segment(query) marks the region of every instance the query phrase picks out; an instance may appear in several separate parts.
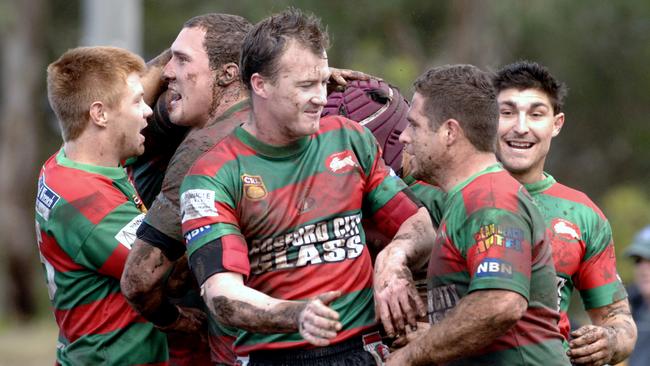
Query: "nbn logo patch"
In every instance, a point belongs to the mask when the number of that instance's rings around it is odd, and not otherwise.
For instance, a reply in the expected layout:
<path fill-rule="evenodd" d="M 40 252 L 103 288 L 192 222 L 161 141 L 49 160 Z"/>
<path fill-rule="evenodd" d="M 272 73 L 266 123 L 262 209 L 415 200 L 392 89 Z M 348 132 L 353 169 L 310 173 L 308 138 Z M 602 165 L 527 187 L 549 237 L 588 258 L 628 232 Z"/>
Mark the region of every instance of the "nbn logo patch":
<path fill-rule="evenodd" d="M 493 277 L 512 278 L 513 272 L 511 263 L 502 260 L 497 258 L 485 258 L 478 266 L 476 272 L 476 277 Z"/>
<path fill-rule="evenodd" d="M 185 239 L 188 244 L 194 240 L 199 238 L 203 236 L 210 231 L 211 225 L 206 225 L 193 230 L 185 234 Z"/>

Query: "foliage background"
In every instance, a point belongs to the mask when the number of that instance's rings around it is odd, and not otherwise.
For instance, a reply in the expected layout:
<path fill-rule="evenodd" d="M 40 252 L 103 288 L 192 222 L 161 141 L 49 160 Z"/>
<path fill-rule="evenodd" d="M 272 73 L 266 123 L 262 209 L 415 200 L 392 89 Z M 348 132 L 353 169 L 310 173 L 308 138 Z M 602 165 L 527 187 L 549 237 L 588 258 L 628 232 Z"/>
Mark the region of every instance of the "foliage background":
<path fill-rule="evenodd" d="M 409 97 L 412 93 L 411 82 L 428 67 L 448 63 L 471 63 L 488 70 L 519 59 L 531 59 L 546 65 L 570 87 L 566 102 L 567 122 L 560 136 L 555 139 L 546 168 L 557 180 L 587 193 L 605 212 L 613 227 L 620 273 L 626 282 L 631 281 L 631 262 L 620 255 L 636 231 L 650 223 L 650 71 L 650 2 L 643 0 L 610 1 L 606 0 L 488 1 L 457 0 L 421 1 L 406 0 L 254 1 L 217 1 L 143 0 L 143 57 L 148 60 L 172 43 L 183 22 L 192 16 L 208 12 L 237 13 L 254 22 L 289 5 L 315 12 L 328 27 L 332 41 L 329 57 L 331 65 L 361 70 L 379 76 L 396 85 Z M 34 328 L 36 332 L 54 332 L 33 233 L 33 203 L 39 166 L 61 144 L 54 118 L 48 106 L 45 90 L 45 66 L 67 49 L 81 44 L 81 0 L 0 0 L 1 66 L 4 71 L 0 76 L 0 157 L 0 227 L 4 234 L 0 240 L 0 339 Z M 30 358 L 9 342 L 0 341 L 0 354 L 15 354 L 15 358 L 3 357 L 0 364 L 26 364 Z M 29 113 L 10 118 L 18 102 L 29 103 Z M 20 64 L 21 78 L 6 69 L 11 62 Z M 54 337 L 51 342 L 44 363 L 53 356 Z"/>

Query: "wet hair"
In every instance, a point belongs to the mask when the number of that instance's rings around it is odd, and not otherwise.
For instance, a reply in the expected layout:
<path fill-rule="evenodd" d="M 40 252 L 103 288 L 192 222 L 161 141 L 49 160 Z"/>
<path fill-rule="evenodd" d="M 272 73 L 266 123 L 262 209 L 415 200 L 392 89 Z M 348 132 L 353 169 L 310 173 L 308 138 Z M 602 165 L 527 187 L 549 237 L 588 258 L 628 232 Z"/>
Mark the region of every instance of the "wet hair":
<path fill-rule="evenodd" d="M 127 77 L 132 73 L 142 74 L 145 69 L 145 64 L 142 58 L 124 49 L 113 47 L 81 47 L 67 50 L 60 58 L 49 65 L 47 69 L 47 89 L 49 102 L 58 119 L 64 141 L 71 141 L 79 137 L 86 127 L 89 117 L 90 107 L 93 102 L 100 101 L 110 107 L 118 106 L 127 88 Z"/>
<path fill-rule="evenodd" d="M 245 36 L 252 27 L 251 23 L 241 16 L 226 14 L 210 13 L 197 16 L 190 19 L 184 23 L 183 28 L 200 28 L 206 32 L 204 38 L 203 47 L 208 57 L 210 69 L 217 70 L 220 66 L 231 62 L 238 63 L 240 58 L 242 46 Z"/>
<path fill-rule="evenodd" d="M 291 41 L 295 41 L 301 46 L 308 48 L 315 54 L 320 55 L 329 47 L 329 37 L 326 30 L 322 28 L 320 20 L 312 14 L 306 14 L 295 8 L 291 8 L 267 18 L 257 23 L 245 38 L 240 63 L 243 84 L 250 89 L 250 80 L 253 74 L 257 73 L 274 81 L 279 71 L 279 60 Z"/>
<path fill-rule="evenodd" d="M 559 81 L 551 74 L 547 68 L 537 63 L 523 60 L 506 65 L 496 72 L 493 81 L 494 87 L 498 93 L 506 89 L 515 88 L 519 90 L 530 89 L 538 89 L 548 95 L 552 105 L 554 114 L 562 112 L 564 101 L 567 94 L 567 88 L 565 84 Z"/>
<path fill-rule="evenodd" d="M 498 124 L 498 106 L 495 92 L 489 74 L 472 65 L 446 65 L 433 68 L 421 75 L 414 83 L 415 91 L 425 97 L 425 110 L 434 129 L 438 128 L 443 122 L 449 119 L 454 119 L 458 121 L 467 138 L 478 151 L 489 152 L 494 152 L 496 148 L 496 140 Z"/>

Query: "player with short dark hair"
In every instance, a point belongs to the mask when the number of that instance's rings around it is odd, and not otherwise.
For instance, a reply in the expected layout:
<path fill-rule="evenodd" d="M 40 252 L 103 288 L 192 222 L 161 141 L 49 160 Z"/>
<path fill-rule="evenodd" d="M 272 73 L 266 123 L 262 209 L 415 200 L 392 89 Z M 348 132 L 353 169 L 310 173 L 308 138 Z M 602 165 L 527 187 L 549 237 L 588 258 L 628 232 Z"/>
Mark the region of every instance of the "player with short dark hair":
<path fill-rule="evenodd" d="M 379 275 L 381 289 L 389 289 L 398 306 L 404 304 L 415 326 L 414 305 L 420 302 L 409 278 L 407 263 L 425 260 L 432 228 L 425 210 L 407 196 L 404 183 L 390 177 L 372 133 L 357 123 L 338 117 L 319 118 L 326 100 L 326 87 L 330 74 L 325 49 L 328 39 L 316 18 L 292 9 L 259 22 L 244 41 L 241 69 L 249 78 L 253 117 L 197 160 L 184 180 L 181 190 L 183 230 L 186 235 L 191 268 L 201 285 L 206 303 L 217 320 L 241 329 L 235 348 L 239 355 L 250 354 L 250 365 L 297 364 L 374 364 L 381 359 L 384 351 L 374 318 L 372 269 L 360 222 L 362 211 L 383 223 L 383 229 L 396 239 L 384 249 L 392 252 L 383 254 L 387 272 L 400 270 L 404 277 Z M 248 60 L 265 65 L 276 65 L 271 70 L 248 64 Z M 268 43 L 278 45 L 279 52 L 266 52 Z M 403 329 L 406 316 L 395 313 Z"/>
<path fill-rule="evenodd" d="M 438 183 L 447 194 L 444 211 L 428 266 L 428 312 L 430 329 L 417 331 L 413 340 L 390 356 L 387 365 L 449 364 L 454 365 L 568 365 L 569 361 L 562 349 L 562 337 L 557 326 L 559 315 L 556 309 L 557 295 L 550 243 L 545 238 L 543 219 L 528 193 L 497 161 L 495 151 L 498 116 L 496 97 L 489 75 L 472 65 L 449 65 L 429 69 L 414 82 L 415 91 L 408 118 L 409 124 L 400 137 L 412 159 L 410 163 L 411 173 L 415 178 Z"/>
<path fill-rule="evenodd" d="M 558 135 L 564 124 L 565 116 L 562 110 L 567 87 L 552 76 L 546 67 L 533 62 L 521 61 L 503 67 L 495 75 L 494 84 L 498 94 L 500 117 L 497 156 L 507 170 L 526 187 L 542 211 L 553 248 L 553 255 L 557 274 L 558 308 L 561 314 L 560 328 L 570 347 L 568 353 L 575 364 L 615 364 L 628 357 L 634 346 L 636 338 L 636 328 L 632 319 L 626 292 L 617 273 L 614 246 L 610 224 L 600 209 L 583 193 L 559 183 L 549 174 L 544 171 L 544 164 L 550 148 L 551 140 Z M 581 327 L 571 332 L 567 313 L 574 288 L 579 290 L 582 301 L 593 324 Z"/>

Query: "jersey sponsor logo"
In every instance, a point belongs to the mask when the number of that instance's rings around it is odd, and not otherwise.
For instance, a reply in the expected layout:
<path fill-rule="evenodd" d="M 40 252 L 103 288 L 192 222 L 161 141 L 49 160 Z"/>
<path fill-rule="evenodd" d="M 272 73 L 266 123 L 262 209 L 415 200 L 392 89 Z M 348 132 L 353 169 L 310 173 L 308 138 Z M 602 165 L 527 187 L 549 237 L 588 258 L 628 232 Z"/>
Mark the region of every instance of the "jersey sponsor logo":
<path fill-rule="evenodd" d="M 352 171 L 359 166 L 355 159 L 354 155 L 351 151 L 347 150 L 346 151 L 335 153 L 329 156 L 326 160 L 325 164 L 328 169 L 333 173 L 338 174 L 344 174 Z"/>
<path fill-rule="evenodd" d="M 251 261 L 251 273 L 257 275 L 276 270 L 287 269 L 325 263 L 332 263 L 359 257 L 363 253 L 364 245 L 361 239 L 361 214 L 355 214 L 303 226 L 294 231 L 269 238 L 252 240 L 249 255 Z"/>
<path fill-rule="evenodd" d="M 556 237 L 558 237 L 566 242 L 574 242 L 580 239 L 581 236 L 579 227 L 575 224 L 567 220 L 560 218 L 554 218 L 551 223 L 551 227 Z"/>
<path fill-rule="evenodd" d="M 478 250 L 481 253 L 486 251 L 493 246 L 498 246 L 517 250 L 521 252 L 521 244 L 523 240 L 523 230 L 519 228 L 506 228 L 504 229 L 499 227 L 494 224 L 483 225 L 474 236 Z"/>
<path fill-rule="evenodd" d="M 214 217 L 219 215 L 215 206 L 215 192 L 210 190 L 200 189 L 191 189 L 181 194 L 181 213 L 182 223 L 191 220 L 204 217 Z"/>
<path fill-rule="evenodd" d="M 497 258 L 485 258 L 478 264 L 475 276 L 479 278 L 486 277 L 491 277 L 512 278 L 513 272 L 513 268 L 511 263 Z"/>
<path fill-rule="evenodd" d="M 264 199 L 268 193 L 261 176 L 256 176 L 244 174 L 241 177 L 243 184 L 244 195 L 247 199 L 255 201 Z"/>
<path fill-rule="evenodd" d="M 427 289 L 427 310 L 429 321 L 430 323 L 434 324 L 442 320 L 447 312 L 456 306 L 460 299 L 460 297 L 456 288 L 455 284 L 449 284 Z"/>
<path fill-rule="evenodd" d="M 145 215 L 143 212 L 135 217 L 127 224 L 115 235 L 115 239 L 130 250 L 137 237 L 136 233 L 138 228 L 141 224 L 144 219 Z"/>
<path fill-rule="evenodd" d="M 211 225 L 207 225 L 194 229 L 189 232 L 185 234 L 186 243 L 188 244 L 192 242 L 192 241 L 201 237 L 208 233 L 210 231 Z"/>
<path fill-rule="evenodd" d="M 38 189 L 36 201 L 35 206 L 36 212 L 47 221 L 49 217 L 51 210 L 61 197 L 47 186 L 44 181 L 46 175 L 42 175 L 39 179 L 38 184 Z"/>

